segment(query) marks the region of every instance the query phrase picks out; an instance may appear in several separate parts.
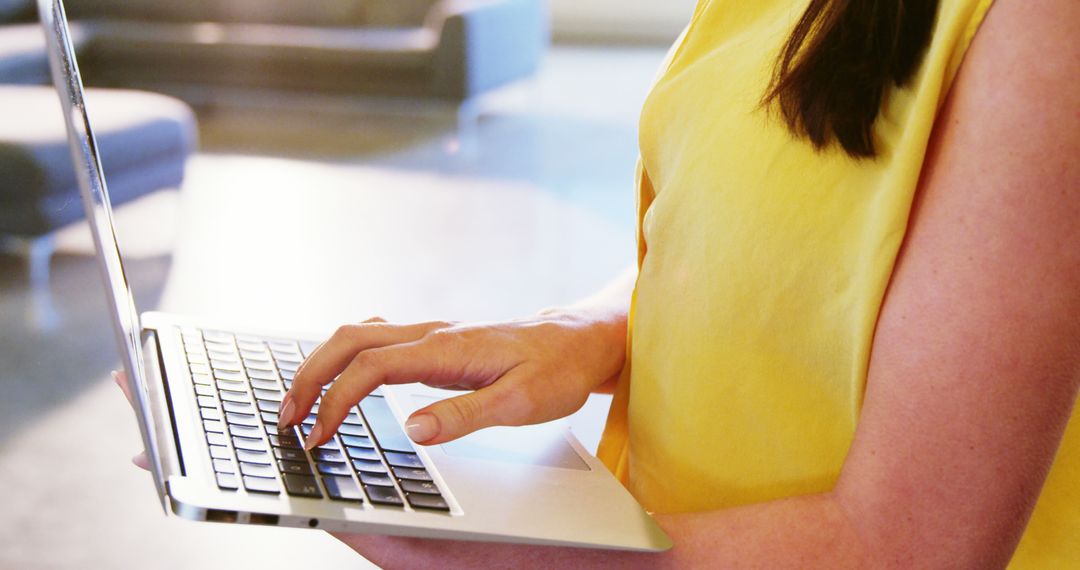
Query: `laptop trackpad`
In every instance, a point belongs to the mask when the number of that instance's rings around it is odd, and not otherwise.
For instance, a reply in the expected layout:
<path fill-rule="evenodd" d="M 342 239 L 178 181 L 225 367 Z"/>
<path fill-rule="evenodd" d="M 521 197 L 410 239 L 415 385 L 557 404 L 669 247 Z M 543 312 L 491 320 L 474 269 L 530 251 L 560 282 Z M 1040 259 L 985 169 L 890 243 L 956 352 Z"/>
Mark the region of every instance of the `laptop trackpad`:
<path fill-rule="evenodd" d="M 551 423 L 531 426 L 487 428 L 440 446 L 447 455 L 458 457 L 589 471 L 589 466 L 577 453 L 564 436 L 560 427 Z M 414 402 L 423 405 L 428 405 L 436 399 L 413 395 Z"/>

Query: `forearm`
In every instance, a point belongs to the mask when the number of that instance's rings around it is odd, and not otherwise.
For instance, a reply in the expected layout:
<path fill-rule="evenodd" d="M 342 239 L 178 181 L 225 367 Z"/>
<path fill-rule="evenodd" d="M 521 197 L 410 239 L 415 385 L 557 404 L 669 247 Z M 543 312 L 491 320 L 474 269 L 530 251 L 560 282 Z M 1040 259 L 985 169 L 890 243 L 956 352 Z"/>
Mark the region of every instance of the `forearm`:
<path fill-rule="evenodd" d="M 657 521 L 672 538 L 676 546 L 664 553 L 637 553 L 573 548 L 376 537 L 345 536 L 340 538 L 380 566 L 386 569 L 437 566 L 447 568 L 567 567 L 578 568 L 688 568 L 699 567 L 838 568 L 867 566 L 866 552 L 839 504 L 830 493 L 788 499 L 718 511 L 657 516 Z"/>

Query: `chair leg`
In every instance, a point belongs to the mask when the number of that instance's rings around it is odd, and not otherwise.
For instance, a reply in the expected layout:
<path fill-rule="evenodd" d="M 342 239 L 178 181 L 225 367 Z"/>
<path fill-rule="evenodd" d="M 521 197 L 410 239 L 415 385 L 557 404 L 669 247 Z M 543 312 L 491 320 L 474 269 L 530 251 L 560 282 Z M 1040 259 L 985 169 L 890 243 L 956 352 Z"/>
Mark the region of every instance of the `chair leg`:
<path fill-rule="evenodd" d="M 480 104 L 476 97 L 464 101 L 458 106 L 456 114 L 456 127 L 455 140 L 457 153 L 466 159 L 476 159 L 479 149 L 479 134 Z"/>
<path fill-rule="evenodd" d="M 27 308 L 27 321 L 38 330 L 45 331 L 55 330 L 61 320 L 54 304 L 50 286 L 51 260 L 56 247 L 55 238 L 50 234 L 34 238 L 20 237 L 9 237 L 5 239 L 5 248 L 25 257 L 28 263 L 28 283 L 30 290 L 30 301 Z"/>

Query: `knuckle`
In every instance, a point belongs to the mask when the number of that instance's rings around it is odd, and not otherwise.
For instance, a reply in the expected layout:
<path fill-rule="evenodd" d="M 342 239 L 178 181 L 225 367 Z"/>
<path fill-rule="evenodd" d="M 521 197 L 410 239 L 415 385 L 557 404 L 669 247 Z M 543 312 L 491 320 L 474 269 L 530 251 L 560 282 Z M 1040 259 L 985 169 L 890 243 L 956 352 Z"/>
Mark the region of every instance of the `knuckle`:
<path fill-rule="evenodd" d="M 481 416 L 482 412 L 481 404 L 475 397 L 467 396 L 463 396 L 447 400 L 446 410 L 453 424 L 463 428 L 467 428 L 475 424 Z"/>
<path fill-rule="evenodd" d="M 319 417 L 328 419 L 337 415 L 337 411 L 344 407 L 350 406 L 345 395 L 341 389 L 332 388 L 323 395 L 319 409 Z"/>
<path fill-rule="evenodd" d="M 504 415 L 509 425 L 521 425 L 531 423 L 536 419 L 536 416 L 540 409 L 539 401 L 532 393 L 526 390 L 513 390 L 505 392 L 502 396 L 500 404 L 504 411 Z"/>
<path fill-rule="evenodd" d="M 447 348 L 457 343 L 459 339 L 458 334 L 447 329 L 436 329 L 427 333 L 424 337 L 425 343 L 437 348 Z"/>
<path fill-rule="evenodd" d="M 334 340 L 340 341 L 352 338 L 356 333 L 359 325 L 351 324 L 345 324 L 337 328 L 331 338 Z"/>
<path fill-rule="evenodd" d="M 368 350 L 357 353 L 352 360 L 352 367 L 358 372 L 365 374 L 370 374 L 379 370 L 381 363 L 381 359 L 378 351 Z"/>

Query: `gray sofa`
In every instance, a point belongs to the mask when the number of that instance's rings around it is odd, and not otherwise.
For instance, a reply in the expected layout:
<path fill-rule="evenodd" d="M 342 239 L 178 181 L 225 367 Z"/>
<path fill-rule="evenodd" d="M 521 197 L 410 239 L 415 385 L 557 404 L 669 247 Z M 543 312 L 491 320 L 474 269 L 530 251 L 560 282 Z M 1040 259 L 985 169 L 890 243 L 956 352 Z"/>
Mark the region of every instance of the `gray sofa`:
<path fill-rule="evenodd" d="M 87 85 L 136 88 L 175 94 L 196 104 L 199 92 L 234 88 L 395 97 L 433 98 L 459 102 L 534 72 L 548 41 L 544 0 L 323 0 L 300 2 L 293 0 L 80 0 L 67 3 L 68 16 L 77 28 L 79 58 Z M 45 64 L 31 25 L 0 26 L 0 83 L 41 82 Z M 26 17 L 28 0 L 0 0 L 0 20 L 5 14 Z"/>

